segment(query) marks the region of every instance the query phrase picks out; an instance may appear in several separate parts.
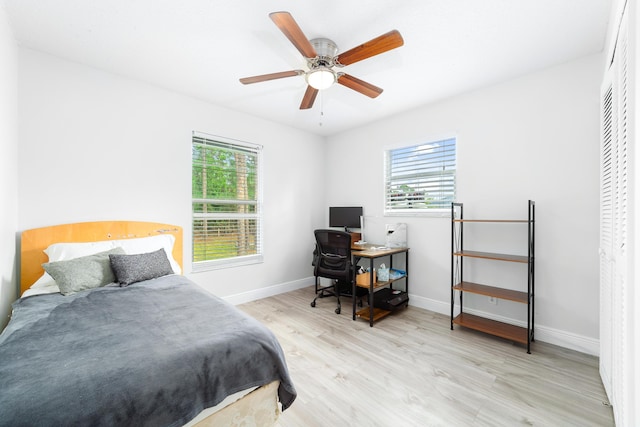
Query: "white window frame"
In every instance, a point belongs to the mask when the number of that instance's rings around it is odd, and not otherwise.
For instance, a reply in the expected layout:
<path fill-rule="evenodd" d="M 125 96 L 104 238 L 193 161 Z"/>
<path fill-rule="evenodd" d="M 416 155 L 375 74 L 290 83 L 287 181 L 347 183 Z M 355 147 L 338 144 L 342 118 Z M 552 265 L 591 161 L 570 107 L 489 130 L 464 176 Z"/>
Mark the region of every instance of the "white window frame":
<path fill-rule="evenodd" d="M 261 145 L 219 136 L 193 131 L 192 136 L 192 151 L 197 139 L 203 140 L 212 145 L 222 147 L 226 146 L 231 150 L 249 151 L 255 154 L 257 159 L 257 175 L 256 200 L 250 202 L 237 200 L 203 199 L 194 197 L 192 188 L 191 206 L 192 218 L 192 253 L 191 257 L 192 267 L 192 272 L 198 272 L 231 267 L 261 263 L 264 259 L 263 250 L 263 186 L 263 158 Z M 256 219 L 256 254 L 246 255 L 203 261 L 194 261 L 193 242 L 195 238 L 195 219 L 228 219 L 251 218 Z M 248 214 L 222 213 L 196 213 L 193 208 L 194 204 L 203 202 L 205 200 L 214 201 L 218 204 L 222 203 L 237 204 L 254 204 L 257 212 Z M 194 161 L 192 156 L 192 171 Z"/>
<path fill-rule="evenodd" d="M 457 137 L 449 135 L 441 138 L 435 138 L 422 142 L 391 147 L 384 151 L 384 204 L 383 208 L 385 216 L 449 216 L 451 211 L 450 203 L 456 201 Z M 397 197 L 397 192 L 401 184 L 407 184 L 408 178 L 401 178 L 398 163 L 392 165 L 392 159 L 402 156 L 402 152 L 414 149 L 424 154 L 421 159 L 414 155 L 414 162 L 405 163 L 404 167 L 409 166 L 415 169 L 403 175 L 411 176 L 414 181 L 413 187 L 417 187 L 416 193 L 423 193 L 416 198 L 417 204 L 411 207 L 405 207 L 401 206 L 402 201 Z M 443 200 L 439 206 L 421 203 L 419 199 L 427 194 L 435 194 L 439 192 Z M 443 150 L 429 153 L 429 146 L 447 142 Z M 434 187 L 434 178 L 441 180 L 441 187 Z M 439 171 L 433 170 L 439 160 L 443 168 Z M 421 170 L 418 161 L 430 168 L 430 170 Z M 453 162 L 451 162 L 451 154 L 453 154 Z M 406 160 L 411 160 L 407 154 Z M 424 155 L 428 155 L 425 162 Z"/>

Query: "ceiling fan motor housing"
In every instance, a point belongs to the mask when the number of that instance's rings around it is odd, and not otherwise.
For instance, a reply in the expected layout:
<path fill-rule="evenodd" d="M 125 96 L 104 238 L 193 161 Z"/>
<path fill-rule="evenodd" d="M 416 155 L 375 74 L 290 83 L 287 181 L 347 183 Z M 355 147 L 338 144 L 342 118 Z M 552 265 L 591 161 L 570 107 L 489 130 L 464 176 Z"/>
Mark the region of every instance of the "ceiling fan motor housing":
<path fill-rule="evenodd" d="M 325 38 L 316 38 L 310 40 L 311 45 L 313 46 L 317 54 L 317 58 L 308 58 L 309 66 L 312 69 L 322 66 L 327 67 L 332 67 L 335 65 L 334 60 L 338 53 L 338 47 L 332 40 Z"/>

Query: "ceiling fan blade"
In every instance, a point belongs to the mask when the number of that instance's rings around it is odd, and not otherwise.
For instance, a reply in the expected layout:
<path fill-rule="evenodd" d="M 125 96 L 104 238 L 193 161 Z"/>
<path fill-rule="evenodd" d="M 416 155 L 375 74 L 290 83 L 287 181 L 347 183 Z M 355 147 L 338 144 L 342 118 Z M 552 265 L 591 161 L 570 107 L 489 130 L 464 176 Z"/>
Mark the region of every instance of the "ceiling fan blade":
<path fill-rule="evenodd" d="M 361 93 L 371 98 L 375 98 L 383 92 L 383 89 L 382 89 L 364 81 L 350 75 L 346 74 L 342 74 L 337 80 L 338 83 L 351 89 Z"/>
<path fill-rule="evenodd" d="M 243 84 L 249 84 L 261 82 L 271 80 L 283 78 L 296 76 L 304 74 L 304 70 L 294 70 L 290 71 L 272 73 L 268 74 L 249 77 L 241 78 L 238 80 Z"/>
<path fill-rule="evenodd" d="M 272 20 L 284 34 L 305 58 L 315 58 L 317 54 L 314 47 L 313 47 L 296 22 L 290 13 L 282 11 L 284 12 L 275 12 L 268 14 Z"/>
<path fill-rule="evenodd" d="M 393 30 L 389 32 L 340 54 L 337 57 L 337 62 L 342 65 L 346 66 L 354 63 L 399 47 L 404 44 L 403 38 L 397 30 Z"/>
<path fill-rule="evenodd" d="M 314 88 L 310 86 L 308 86 L 301 103 L 300 108 L 301 109 L 310 109 L 313 105 L 319 90 Z"/>

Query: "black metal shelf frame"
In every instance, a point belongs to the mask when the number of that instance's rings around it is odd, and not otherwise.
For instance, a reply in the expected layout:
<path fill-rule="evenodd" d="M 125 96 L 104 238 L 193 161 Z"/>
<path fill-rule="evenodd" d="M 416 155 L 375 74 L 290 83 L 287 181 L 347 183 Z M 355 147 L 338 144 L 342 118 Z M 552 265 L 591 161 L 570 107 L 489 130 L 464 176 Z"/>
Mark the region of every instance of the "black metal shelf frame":
<path fill-rule="evenodd" d="M 463 203 L 451 203 L 451 210 L 451 321 L 450 328 L 454 329 L 455 286 L 463 282 L 464 234 L 464 222 L 502 223 L 517 222 L 526 223 L 528 228 L 528 240 L 527 244 L 528 252 L 526 259 L 528 276 L 527 281 L 527 320 L 526 337 L 527 353 L 531 353 L 531 342 L 535 341 L 534 331 L 535 317 L 535 204 L 534 200 L 528 200 L 528 219 L 511 221 L 505 220 L 464 220 Z M 484 258 L 481 253 L 474 252 L 472 256 L 476 257 L 497 260 L 501 259 L 499 254 L 488 254 Z M 463 297 L 464 291 L 459 289 L 460 316 L 464 312 Z M 505 255 L 504 261 L 513 261 L 513 256 Z"/>

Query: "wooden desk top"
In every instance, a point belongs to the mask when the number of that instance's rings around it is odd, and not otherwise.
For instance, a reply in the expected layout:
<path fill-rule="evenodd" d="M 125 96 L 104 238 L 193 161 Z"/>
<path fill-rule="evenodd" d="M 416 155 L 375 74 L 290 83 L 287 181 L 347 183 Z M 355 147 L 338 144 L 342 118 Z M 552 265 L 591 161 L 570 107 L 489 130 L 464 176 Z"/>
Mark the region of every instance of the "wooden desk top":
<path fill-rule="evenodd" d="M 388 255 L 410 251 L 408 247 L 404 247 L 388 248 L 383 245 L 363 244 L 353 244 L 351 247 L 354 256 L 362 257 L 367 258 L 375 258 Z"/>

